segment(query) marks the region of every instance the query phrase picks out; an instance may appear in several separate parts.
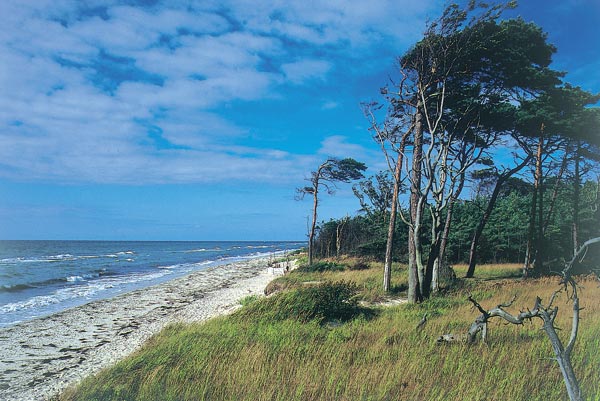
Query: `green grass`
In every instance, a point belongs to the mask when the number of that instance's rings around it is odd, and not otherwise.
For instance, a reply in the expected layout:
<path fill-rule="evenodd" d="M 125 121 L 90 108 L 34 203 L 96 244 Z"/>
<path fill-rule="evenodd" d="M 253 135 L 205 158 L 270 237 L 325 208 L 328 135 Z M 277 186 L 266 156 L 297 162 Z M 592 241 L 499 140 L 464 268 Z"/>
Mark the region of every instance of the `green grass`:
<path fill-rule="evenodd" d="M 332 272 L 345 270 L 347 267 L 343 264 L 334 262 L 326 261 L 319 261 L 310 265 L 304 265 L 298 268 L 299 271 L 303 273 L 323 272 L 327 271 Z"/>
<path fill-rule="evenodd" d="M 288 290 L 269 298 L 254 300 L 231 316 L 218 318 L 203 324 L 171 326 L 150 340 L 143 349 L 113 367 L 85 380 L 80 386 L 65 393 L 60 400 L 178 400 L 303 400 L 566 400 L 567 396 L 557 364 L 552 359 L 552 350 L 537 321 L 521 326 L 504 325 L 498 321 L 490 323 L 487 344 L 467 345 L 463 343 L 441 346 L 434 341 L 440 334 L 465 332 L 477 314 L 466 299 L 467 293 L 472 293 L 484 307 L 491 307 L 518 295 L 512 312 L 532 305 L 536 294 L 547 300 L 557 285 L 554 279 L 529 280 L 524 282 L 503 278 L 503 267 L 497 267 L 494 278 L 470 282 L 467 289 L 451 291 L 444 297 L 435 297 L 419 305 L 403 305 L 379 309 L 373 314 L 356 313 L 350 320 L 330 324 L 324 319 L 297 319 L 293 314 L 280 312 L 299 300 L 305 303 L 306 288 L 319 287 L 315 282 L 354 282 L 362 298 L 373 299 L 380 297 L 381 265 L 373 265 L 369 270 L 348 270 L 319 273 L 293 273 L 284 277 Z M 596 281 L 583 281 L 581 331 L 575 348 L 573 362 L 587 399 L 600 399 L 599 367 L 600 363 L 600 291 Z M 568 335 L 570 322 L 569 306 L 562 297 L 559 301 L 560 312 L 557 321 L 563 337 Z M 405 272 L 399 265 L 394 272 L 394 285 L 401 289 L 405 283 Z M 429 321 L 421 331 L 414 330 L 425 312 Z"/>
<path fill-rule="evenodd" d="M 360 287 L 359 298 L 364 301 L 375 302 L 389 297 L 390 294 L 385 294 L 382 289 L 383 277 L 383 264 L 374 262 L 367 263 L 351 258 L 346 258 L 335 262 L 335 266 L 346 266 L 345 270 L 341 268 L 336 268 L 319 272 L 309 268 L 300 268 L 290 274 L 280 277 L 272 281 L 267 287 L 266 292 L 269 294 L 283 290 L 316 283 L 324 281 L 351 281 L 355 283 Z M 392 269 L 391 295 L 396 297 L 405 296 L 407 288 L 407 274 L 406 267 L 400 264 L 394 263 Z M 363 263 L 371 268 L 363 268 Z"/>
<path fill-rule="evenodd" d="M 244 297 L 239 300 L 239 304 L 242 306 L 247 306 L 255 302 L 259 299 L 259 296 L 255 295 L 249 295 Z"/>
<path fill-rule="evenodd" d="M 494 264 L 480 265 L 476 266 L 475 275 L 476 278 L 482 280 L 490 280 L 504 278 L 520 278 L 522 275 L 522 264 L 517 264 L 513 263 L 511 264 Z M 464 277 L 468 269 L 468 265 L 462 264 L 452 266 L 455 272 L 458 277 Z"/>

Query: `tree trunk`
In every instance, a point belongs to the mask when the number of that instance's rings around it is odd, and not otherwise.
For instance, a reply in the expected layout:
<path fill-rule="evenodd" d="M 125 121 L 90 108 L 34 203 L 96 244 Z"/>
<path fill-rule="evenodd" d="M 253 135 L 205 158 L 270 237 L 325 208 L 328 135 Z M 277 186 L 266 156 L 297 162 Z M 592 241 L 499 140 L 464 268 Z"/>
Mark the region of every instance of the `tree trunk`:
<path fill-rule="evenodd" d="M 309 235 L 308 263 L 311 265 L 313 264 L 314 252 L 314 237 L 315 233 L 317 216 L 318 196 L 318 185 L 314 185 L 314 194 L 313 192 L 314 197 L 313 202 L 313 214 L 311 228 Z"/>
<path fill-rule="evenodd" d="M 420 206 L 421 164 L 423 146 L 422 103 L 419 101 L 415 118 L 414 140 L 413 149 L 412 171 L 410 197 L 410 207 L 411 227 L 409 227 L 408 240 L 409 264 L 408 297 L 408 301 L 414 303 L 422 301 L 423 297 L 421 290 L 420 279 L 421 272 L 419 267 L 421 264 L 419 260 L 421 256 L 419 246 L 420 223 L 421 215 L 419 210 Z"/>
<path fill-rule="evenodd" d="M 449 236 L 450 228 L 452 221 L 454 205 L 456 201 L 460 195 L 463 189 L 465 180 L 465 175 L 463 172 L 460 177 L 459 186 L 456 192 L 452 195 L 447 207 L 446 217 L 441 238 L 438 256 L 437 265 L 438 273 L 441 266 L 443 265 L 445 257 L 445 253 L 447 245 L 447 241 Z"/>
<path fill-rule="evenodd" d="M 342 235 L 344 227 L 348 221 L 348 217 L 346 217 L 342 219 L 341 218 L 336 228 L 336 258 L 339 258 L 341 254 L 342 243 L 343 237 Z"/>
<path fill-rule="evenodd" d="M 499 176 L 485 211 L 476 229 L 471 242 L 469 254 L 469 265 L 465 278 L 471 278 L 474 276 L 475 268 L 477 261 L 477 250 L 480 238 L 494 208 L 502 186 L 509 178 L 518 172 L 529 163 L 531 157 L 528 156 L 518 165 L 514 168 L 505 172 Z"/>
<path fill-rule="evenodd" d="M 394 185 L 392 201 L 390 213 L 390 219 L 388 229 L 384 268 L 384 274 L 383 289 L 385 292 L 389 292 L 391 288 L 391 275 L 392 265 L 393 245 L 397 213 L 399 191 L 400 189 L 400 182 L 403 158 L 407 136 L 405 135 L 402 140 L 396 163 L 394 175 Z"/>
<path fill-rule="evenodd" d="M 578 238 L 579 224 L 579 214 L 580 192 L 580 152 L 581 142 L 577 140 L 577 145 L 575 153 L 574 179 L 573 188 L 573 209 L 572 224 L 572 228 L 573 254 L 577 253 L 579 242 Z"/>
<path fill-rule="evenodd" d="M 439 267 L 438 258 L 439 254 L 442 228 L 441 225 L 441 217 L 437 213 L 432 213 L 432 223 L 431 244 L 423 281 L 423 295 L 425 299 L 432 293 L 439 291 Z"/>
<path fill-rule="evenodd" d="M 452 222 L 454 205 L 456 201 L 456 198 L 452 198 L 449 203 L 447 208 L 446 217 L 442 234 L 441 239 L 439 254 L 438 258 L 442 264 L 445 257 L 445 253 L 450 230 L 451 222 Z"/>
<path fill-rule="evenodd" d="M 558 195 L 559 190 L 561 181 L 567 166 L 570 150 L 570 146 L 565 147 L 565 153 L 563 157 L 559 171 L 557 175 L 552 194 L 550 200 L 547 214 L 543 224 L 543 231 L 544 236 L 550 223 Z"/>
<path fill-rule="evenodd" d="M 537 149 L 536 156 L 536 166 L 534 174 L 534 185 L 532 197 L 531 210 L 528 232 L 527 247 L 525 260 L 523 268 L 523 276 L 527 277 L 530 272 L 532 261 L 536 261 L 535 264 L 539 260 L 538 255 L 539 248 L 538 250 L 536 246 L 539 242 L 536 238 L 536 227 L 538 199 L 539 194 L 541 175 L 543 136 L 543 130 L 541 130 L 540 138 Z M 543 224 L 540 220 L 539 225 Z"/>
<path fill-rule="evenodd" d="M 542 156 L 544 140 L 544 125 L 542 124 L 540 129 L 540 133 L 538 147 L 538 158 L 536 162 L 536 171 L 535 175 L 537 191 L 538 205 L 537 229 L 536 248 L 534 266 L 534 271 L 540 273 L 543 265 L 543 261 L 545 257 L 544 246 L 543 217 L 544 213 L 544 194 L 542 168 Z"/>

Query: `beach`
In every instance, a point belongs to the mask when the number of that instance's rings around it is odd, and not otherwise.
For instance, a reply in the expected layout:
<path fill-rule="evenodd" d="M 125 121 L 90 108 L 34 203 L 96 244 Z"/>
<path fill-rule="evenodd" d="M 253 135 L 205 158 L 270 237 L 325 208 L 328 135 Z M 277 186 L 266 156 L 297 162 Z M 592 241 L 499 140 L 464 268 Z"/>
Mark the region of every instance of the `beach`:
<path fill-rule="evenodd" d="M 145 341 L 171 323 L 183 323 L 200 322 L 216 316 L 232 312 L 240 306 L 239 299 L 249 295 L 260 295 L 275 275 L 282 274 L 282 270 L 268 267 L 269 258 L 259 258 L 236 263 L 208 268 L 158 285 L 137 290 L 108 299 L 92 302 L 48 316 L 0 329 L 0 399 L 7 401 L 28 401 L 49 400 L 72 384 L 111 365 L 140 348 Z"/>

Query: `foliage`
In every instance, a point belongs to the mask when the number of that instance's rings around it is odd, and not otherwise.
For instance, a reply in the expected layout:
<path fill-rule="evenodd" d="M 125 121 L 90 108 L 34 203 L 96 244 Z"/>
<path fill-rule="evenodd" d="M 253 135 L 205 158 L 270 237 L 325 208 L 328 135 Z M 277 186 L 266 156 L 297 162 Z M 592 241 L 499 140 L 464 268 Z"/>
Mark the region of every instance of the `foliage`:
<path fill-rule="evenodd" d="M 324 261 L 320 261 L 310 265 L 306 265 L 302 266 L 297 270 L 304 272 L 310 273 L 311 272 L 336 271 L 340 271 L 346 268 L 344 265 L 332 262 Z"/>
<path fill-rule="evenodd" d="M 394 182 L 389 171 L 381 171 L 373 176 L 356 184 L 352 187 L 354 195 L 358 198 L 361 207 L 360 211 L 365 213 L 369 217 L 385 216 L 391 206 L 393 195 Z"/>
<path fill-rule="evenodd" d="M 291 319 L 306 323 L 313 320 L 322 323 L 333 320 L 347 321 L 355 317 L 361 312 L 356 299 L 358 288 L 355 284 L 342 281 L 337 282 L 327 282 L 315 285 L 301 287 L 285 292 L 274 295 L 263 302 L 251 304 L 240 312 L 241 318 L 246 319 L 251 315 L 257 320 L 264 319 L 277 321 Z"/>
<path fill-rule="evenodd" d="M 367 169 L 366 165 L 351 158 L 340 159 L 330 158 L 321 164 L 316 171 L 311 172 L 311 178 L 308 180 L 311 185 L 296 189 L 301 198 L 306 194 L 315 194 L 319 192 L 320 186 L 323 186 L 329 194 L 333 194 L 335 189 L 336 182 L 342 182 L 346 183 L 363 178 L 363 172 Z"/>
<path fill-rule="evenodd" d="M 342 255 L 351 255 L 361 257 L 369 257 L 378 260 L 382 260 L 385 254 L 387 226 L 389 219 L 389 213 L 381 215 L 359 215 L 351 217 L 345 220 L 339 219 L 321 223 L 315 242 L 315 255 L 324 258 L 338 256 L 336 247 L 338 238 L 340 234 L 340 251 Z M 397 234 L 394 240 L 394 260 L 402 260 L 407 238 L 406 226 L 398 219 L 396 226 Z"/>
<path fill-rule="evenodd" d="M 530 194 L 531 184 L 513 177 L 505 185 L 480 239 L 479 259 L 481 263 L 523 263 L 527 236 L 527 224 L 531 198 Z M 454 204 L 452 229 L 449 234 L 446 256 L 447 262 L 453 264 L 468 262 L 471 238 L 489 199 L 489 193 L 482 190 L 479 195 L 469 200 L 461 200 Z M 571 226 L 573 210 L 572 200 L 573 194 L 572 182 L 561 180 L 557 185 L 558 192 L 546 232 L 546 245 L 549 259 L 560 261 L 570 254 L 572 247 Z M 342 239 L 342 253 L 381 260 L 385 253 L 386 227 L 377 218 L 359 215 L 350 218 L 345 224 L 345 233 Z M 590 238 L 600 235 L 600 211 L 598 207 L 597 182 L 587 181 L 580 186 L 581 198 L 579 213 L 581 238 Z M 327 258 L 335 255 L 335 244 L 339 220 L 331 220 L 321 225 L 315 242 L 316 256 Z M 394 260 L 405 262 L 407 258 L 407 226 L 399 221 L 396 231 Z M 549 176 L 546 180 L 546 192 L 553 191 L 557 179 Z M 425 215 L 423 231 L 429 231 L 431 222 Z M 544 210 L 544 217 L 550 212 L 548 202 Z M 427 252 L 428 242 L 424 239 L 424 248 Z"/>
<path fill-rule="evenodd" d="M 313 263 L 314 253 L 314 240 L 316 229 L 318 202 L 319 198 L 318 195 L 321 188 L 325 189 L 328 194 L 334 194 L 337 182 L 344 182 L 346 183 L 363 178 L 363 172 L 367 169 L 366 165 L 351 158 L 340 159 L 334 158 L 330 158 L 317 167 L 316 171 L 311 172 L 311 178 L 306 180 L 312 185 L 296 189 L 298 199 L 303 199 L 304 195 L 311 194 L 313 197 L 312 221 L 309 233 L 308 254 L 309 265 Z"/>

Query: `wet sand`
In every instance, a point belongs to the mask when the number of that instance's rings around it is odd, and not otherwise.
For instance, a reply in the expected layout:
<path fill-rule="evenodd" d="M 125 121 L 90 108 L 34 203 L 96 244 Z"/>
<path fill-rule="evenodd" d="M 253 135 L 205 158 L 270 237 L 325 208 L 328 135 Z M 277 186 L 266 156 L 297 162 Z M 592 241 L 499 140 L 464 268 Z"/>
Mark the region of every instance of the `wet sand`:
<path fill-rule="evenodd" d="M 239 300 L 245 296 L 262 294 L 267 284 L 277 275 L 283 273 L 281 268 L 277 269 L 269 268 L 267 257 L 207 269 L 158 285 L 130 292 L 110 299 L 96 301 L 52 315 L 0 329 L 0 400 L 11 401 L 30 401 L 47 400 L 57 395 L 69 385 L 76 383 L 85 377 L 113 364 L 139 348 L 147 339 L 170 323 L 203 321 L 215 316 L 231 312 L 239 307 Z"/>

